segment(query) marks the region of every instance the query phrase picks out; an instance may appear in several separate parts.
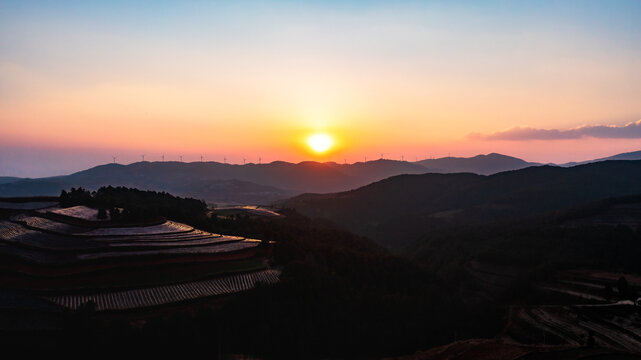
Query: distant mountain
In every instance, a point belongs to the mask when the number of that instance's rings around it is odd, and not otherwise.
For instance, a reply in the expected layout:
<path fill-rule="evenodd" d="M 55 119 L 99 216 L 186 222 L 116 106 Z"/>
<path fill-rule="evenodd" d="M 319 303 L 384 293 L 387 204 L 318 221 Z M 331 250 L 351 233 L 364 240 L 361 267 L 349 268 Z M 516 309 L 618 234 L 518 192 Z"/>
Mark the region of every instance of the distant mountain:
<path fill-rule="evenodd" d="M 236 204 L 270 204 L 296 193 L 289 191 L 273 187 L 256 184 L 251 182 L 236 180 L 204 180 L 200 182 L 190 183 L 188 187 L 183 190 L 182 195 L 199 199 L 205 199 L 206 201 L 216 203 L 217 205 Z"/>
<path fill-rule="evenodd" d="M 594 160 L 594 161 L 615 160 L 641 160 L 641 151 L 637 151 L 633 152 L 623 153 L 608 157 L 600 159 Z"/>
<path fill-rule="evenodd" d="M 41 179 L 23 179 L 12 182 L 4 183 L 0 184 L 0 197 L 11 197 L 34 196 L 55 196 L 60 195 L 60 190 L 67 188 L 67 184 L 54 178 L 45 178 Z"/>
<path fill-rule="evenodd" d="M 396 175 L 409 174 L 465 172 L 481 174 L 491 174 L 502 171 L 519 169 L 538 164 L 526 162 L 520 159 L 498 154 L 489 154 L 466 158 L 447 158 L 423 160 L 416 163 L 383 159 L 352 164 L 322 163 L 310 161 L 295 163 L 278 161 L 267 164 L 232 165 L 215 162 L 139 162 L 127 165 L 109 164 L 99 166 L 69 175 L 36 179 L 24 179 L 12 178 L 0 183 L 0 196 L 58 195 L 62 189 L 78 186 L 93 190 L 105 185 L 133 187 L 146 190 L 167 191 L 180 196 L 190 196 L 214 203 L 237 204 L 266 204 L 306 192 L 320 193 L 337 192 L 353 189 Z"/>
<path fill-rule="evenodd" d="M 538 163 L 532 163 L 513 157 L 495 153 L 486 155 L 478 155 L 470 158 L 452 157 L 447 157 L 435 159 L 427 159 L 416 162 L 418 164 L 431 169 L 431 172 L 442 173 L 446 173 L 467 172 L 484 175 L 488 175 L 511 170 L 516 170 L 532 166 L 542 165 Z"/>
<path fill-rule="evenodd" d="M 13 182 L 20 180 L 22 179 L 18 177 L 16 177 L 0 176 L 0 184 L 3 184 Z"/>
<path fill-rule="evenodd" d="M 634 152 L 623 153 L 607 157 L 579 162 L 572 162 L 561 164 L 561 166 L 568 167 L 585 164 L 596 162 L 611 160 L 641 160 L 641 151 L 636 151 Z"/>
<path fill-rule="evenodd" d="M 367 236 L 390 248 L 399 248 L 434 229 L 479 224 L 484 224 L 565 209 L 610 197 L 641 194 L 641 161 L 606 161 L 569 168 L 550 166 L 533 167 L 486 176 L 465 173 L 457 174 L 432 174 L 395 176 L 352 191 L 329 194 L 304 194 L 283 202 L 281 206 L 293 208 L 308 216 L 326 218 L 358 234 Z"/>
<path fill-rule="evenodd" d="M 176 195 L 196 197 L 214 203 L 268 204 L 276 200 L 286 198 L 305 192 L 329 192 L 342 191 L 355 188 L 395 175 L 424 173 L 429 170 L 420 165 L 407 162 L 387 160 L 377 160 L 364 163 L 348 164 L 305 162 L 296 164 L 279 161 L 267 164 L 256 164 L 236 165 L 213 162 L 140 162 L 127 165 L 112 164 L 102 165 L 66 176 L 35 179 L 26 179 L 0 185 L 0 196 L 57 195 L 61 190 L 79 186 L 92 189 L 108 185 L 133 187 L 141 189 L 171 192 Z"/>

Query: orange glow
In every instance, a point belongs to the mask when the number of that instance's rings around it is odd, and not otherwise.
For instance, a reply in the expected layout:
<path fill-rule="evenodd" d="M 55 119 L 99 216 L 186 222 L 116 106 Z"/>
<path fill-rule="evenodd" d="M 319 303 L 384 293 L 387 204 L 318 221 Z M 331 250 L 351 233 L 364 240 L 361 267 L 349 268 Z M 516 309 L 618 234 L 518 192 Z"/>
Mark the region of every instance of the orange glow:
<path fill-rule="evenodd" d="M 334 141 L 330 135 L 323 133 L 318 133 L 310 135 L 307 139 L 307 142 L 309 146 L 314 152 L 319 153 L 323 153 L 329 150 L 333 145 Z"/>
<path fill-rule="evenodd" d="M 140 160 L 143 153 L 150 160 L 183 156 L 184 161 L 226 161 L 230 163 L 310 160 L 343 163 L 378 159 L 417 160 L 430 157 L 463 156 L 499 152 L 542 163 L 580 161 L 639 149 L 639 138 L 591 138 L 539 141 L 511 141 L 469 136 L 474 133 L 486 135 L 518 127 L 564 131 L 586 125 L 621 126 L 641 119 L 641 61 L 635 41 L 627 41 L 641 29 L 633 11 L 608 7 L 608 13 L 632 27 L 580 19 L 570 4 L 565 10 L 573 17 L 544 16 L 547 5 L 536 11 L 527 11 L 526 21 L 519 21 L 491 8 L 420 4 L 368 5 L 366 11 L 305 5 L 262 11 L 243 5 L 222 5 L 206 1 L 207 5 L 175 5 L 180 11 L 169 11 L 151 5 L 138 7 L 153 22 L 124 21 L 108 18 L 114 14 L 131 14 L 126 7 L 103 11 L 52 11 L 53 6 L 31 11 L 29 7 L 7 6 L 0 13 L 0 43 L 21 45 L 0 53 L 0 176 L 23 175 L 7 170 L 9 165 L 36 170 L 24 174 L 46 174 L 27 161 L 18 161 L 13 149 L 43 149 L 42 154 L 62 154 L 65 159 L 84 158 L 95 151 L 95 164 L 110 162 L 114 154 L 122 164 Z M 326 134 L 332 140 L 310 139 L 313 134 Z M 520 37 L 513 36 L 513 24 L 518 24 Z M 71 165 L 59 171 L 81 170 Z"/>

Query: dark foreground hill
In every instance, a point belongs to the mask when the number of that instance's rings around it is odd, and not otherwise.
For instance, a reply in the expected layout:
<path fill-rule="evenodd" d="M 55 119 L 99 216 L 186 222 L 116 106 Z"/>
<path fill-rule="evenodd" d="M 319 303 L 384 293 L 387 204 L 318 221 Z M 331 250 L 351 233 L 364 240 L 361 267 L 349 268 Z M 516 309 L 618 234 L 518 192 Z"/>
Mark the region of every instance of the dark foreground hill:
<path fill-rule="evenodd" d="M 81 190 L 60 197 L 61 203 L 89 198 L 91 206 L 126 209 L 131 216 L 140 207 L 145 215 L 159 214 L 174 220 L 183 219 L 202 230 L 196 237 L 211 232 L 263 239 L 274 252 L 269 264 L 282 271 L 281 282 L 228 296 L 212 296 L 173 305 L 131 308 L 125 311 L 101 311 L 100 306 L 83 305 L 74 310 L 63 311 L 47 303 L 28 302 L 33 293 L 0 292 L 0 317 L 8 328 L 1 341 L 23 349 L 27 346 L 70 347 L 80 344 L 97 349 L 118 346 L 144 347 L 146 351 L 163 347 L 217 349 L 218 354 L 244 354 L 266 359 L 382 358 L 410 353 L 407 359 L 464 359 L 565 358 L 630 358 L 629 353 L 641 353 L 641 324 L 635 304 L 641 285 L 639 258 L 641 196 L 631 196 L 592 203 L 547 220 L 527 219 L 468 227 L 442 228 L 416 244 L 411 259 L 395 256 L 371 241 L 336 228 L 330 222 L 306 218 L 285 208 L 281 216 L 217 215 L 194 199 L 178 199 L 163 193 L 141 192 L 133 189 L 105 188 L 93 195 Z M 6 231 L 3 238 L 16 240 L 2 246 L 32 252 L 34 246 L 54 233 L 31 238 L 15 231 Z M 125 280 L 176 275 L 173 267 L 149 274 L 155 268 L 146 267 L 119 274 Z M 47 226 L 51 231 L 62 231 L 61 227 L 50 228 L 51 223 L 6 214 L 5 222 L 13 225 L 30 220 L 31 228 Z M 123 300 L 139 303 L 141 294 L 153 299 L 166 293 L 125 292 Z M 160 235 L 153 245 L 147 241 L 136 245 L 174 248 L 176 239 L 166 243 Z M 459 184 L 487 177 L 459 173 Z M 207 266 L 182 275 L 199 277 L 212 266 Z M 54 246 L 66 248 L 54 257 L 69 256 L 69 247 L 57 241 Z M 47 271 L 45 286 L 51 286 L 52 273 Z M 91 245 L 104 247 L 106 237 Z M 47 331 L 37 330 L 36 324 L 47 325 Z M 167 295 L 181 297 L 182 291 Z M 91 270 L 86 276 L 101 275 Z M 126 227 L 127 233 L 140 228 Z M 183 237 L 173 232 L 166 236 Z M 77 229 L 75 224 L 63 229 Z M 193 237 L 182 240 L 193 243 Z"/>
<path fill-rule="evenodd" d="M 548 166 L 534 167 L 487 176 L 471 174 L 432 174 L 396 176 L 352 191 L 330 194 L 306 194 L 291 199 L 283 203 L 283 207 L 291 207 L 308 216 L 326 218 L 359 234 L 367 236 L 390 248 L 398 249 L 427 233 L 445 227 L 485 224 L 541 214 L 564 209 L 611 197 L 637 194 L 641 193 L 641 161 L 607 161 L 569 168 Z"/>
<path fill-rule="evenodd" d="M 458 336 L 492 336 L 500 327 L 502 319 L 488 317 L 489 311 L 477 312 L 465 306 L 456 295 L 456 289 L 425 271 L 416 263 L 394 256 L 373 242 L 319 221 L 312 221 L 290 211 L 273 217 L 242 214 L 218 216 L 193 199 L 179 199 L 167 194 L 120 188 L 103 188 L 92 195 L 80 189 L 60 197 L 61 205 L 88 204 L 101 208 L 120 208 L 131 216 L 142 208 L 144 214 L 160 215 L 172 221 L 156 225 L 151 233 L 148 226 L 101 227 L 88 229 L 83 226 L 52 221 L 40 212 L 26 214 L 20 209 L 0 217 L 5 230 L 0 232 L 0 247 L 6 255 L 0 265 L 3 274 L 13 270 L 0 287 L 0 344 L 23 348 L 30 347 L 64 348 L 84 346 L 97 350 L 131 347 L 147 351 L 168 348 L 213 350 L 212 359 L 245 358 L 220 356 L 227 354 L 249 354 L 267 359 L 379 358 L 387 355 L 408 353 L 453 341 Z M 206 291 L 247 283 L 223 278 L 221 283 L 205 283 L 208 271 L 239 265 L 244 253 L 236 251 L 218 262 L 203 257 L 208 248 L 235 246 L 261 236 L 261 244 L 247 249 L 261 248 L 272 256 L 252 266 L 269 266 L 282 272 L 282 282 L 270 284 L 266 282 L 248 291 L 212 295 Z M 51 300 L 73 305 L 64 310 L 50 303 L 33 301 L 43 291 L 65 291 L 64 297 Z M 178 288 L 140 287 L 139 280 L 176 284 Z M 82 291 L 101 292 L 108 287 L 105 296 L 97 295 L 89 302 Z M 118 257 L 106 262 L 101 248 Z M 191 287 L 183 278 L 193 279 L 204 286 Z M 78 260 L 59 264 L 58 259 L 72 257 Z M 237 236 L 210 237 L 212 232 Z M 191 289 L 201 296 L 193 298 L 186 291 Z M 161 302 L 175 297 L 183 298 L 176 302 Z M 184 246 L 190 246 L 191 251 L 183 256 Z M 188 224 L 173 222 L 184 218 Z M 202 242 L 219 241 L 212 246 Z M 39 227 L 45 234 L 35 234 Z M 243 276 L 251 274 L 246 267 Z"/>

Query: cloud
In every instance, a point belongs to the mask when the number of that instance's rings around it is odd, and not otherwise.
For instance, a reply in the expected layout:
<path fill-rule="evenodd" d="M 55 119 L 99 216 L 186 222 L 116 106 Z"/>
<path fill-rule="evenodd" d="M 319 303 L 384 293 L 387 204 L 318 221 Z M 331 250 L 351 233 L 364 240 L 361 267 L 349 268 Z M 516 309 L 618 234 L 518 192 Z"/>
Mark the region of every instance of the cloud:
<path fill-rule="evenodd" d="M 471 138 L 489 140 L 510 140 L 514 141 L 537 140 L 554 140 L 577 139 L 585 137 L 619 139 L 641 139 L 641 120 L 629 123 L 622 126 L 612 125 L 586 125 L 571 129 L 560 130 L 558 129 L 540 129 L 528 127 L 514 127 L 506 130 L 488 134 L 473 133 L 468 136 Z"/>

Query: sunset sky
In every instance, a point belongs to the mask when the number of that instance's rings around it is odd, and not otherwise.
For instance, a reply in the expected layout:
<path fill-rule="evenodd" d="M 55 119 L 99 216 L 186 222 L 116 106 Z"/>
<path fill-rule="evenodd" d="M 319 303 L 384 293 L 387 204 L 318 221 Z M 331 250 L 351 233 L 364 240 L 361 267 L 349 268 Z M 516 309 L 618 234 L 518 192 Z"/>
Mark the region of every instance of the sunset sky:
<path fill-rule="evenodd" d="M 577 161 L 641 149 L 641 1 L 457 1 L 385 2 L 381 1 L 255 2 L 104 1 L 101 5 L 91 1 L 1 1 L 0 6 L 0 176 L 43 176 L 64 174 L 111 161 L 113 154 L 121 164 L 145 160 L 172 160 L 199 161 L 201 153 L 206 161 L 255 162 L 316 160 L 357 162 L 381 157 L 407 160 L 497 152 L 539 162 Z M 321 155 L 311 151 L 305 140 L 316 132 L 332 136 L 332 147 Z"/>

